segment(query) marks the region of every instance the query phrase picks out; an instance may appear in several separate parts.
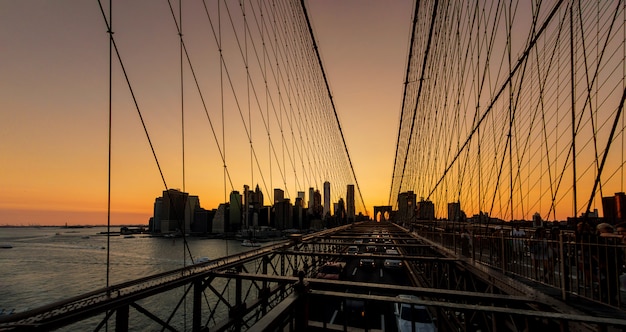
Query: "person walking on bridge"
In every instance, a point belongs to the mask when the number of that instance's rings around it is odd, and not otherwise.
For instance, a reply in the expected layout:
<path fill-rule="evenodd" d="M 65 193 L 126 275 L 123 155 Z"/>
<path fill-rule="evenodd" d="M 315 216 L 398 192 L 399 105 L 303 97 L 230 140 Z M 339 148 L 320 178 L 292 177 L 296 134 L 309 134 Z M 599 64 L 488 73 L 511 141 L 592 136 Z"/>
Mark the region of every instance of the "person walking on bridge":
<path fill-rule="evenodd" d="M 523 259 L 525 250 L 524 249 L 524 243 L 526 236 L 525 230 L 521 229 L 519 225 L 515 225 L 511 232 L 513 252 L 513 259 L 514 263 L 520 262 L 520 265 Z"/>
<path fill-rule="evenodd" d="M 535 229 L 535 233 L 533 239 L 531 239 L 530 249 L 532 262 L 534 273 L 534 278 L 538 281 L 548 282 L 549 264 L 549 249 L 548 242 L 546 236 L 546 231 L 544 227 L 539 227 Z"/>

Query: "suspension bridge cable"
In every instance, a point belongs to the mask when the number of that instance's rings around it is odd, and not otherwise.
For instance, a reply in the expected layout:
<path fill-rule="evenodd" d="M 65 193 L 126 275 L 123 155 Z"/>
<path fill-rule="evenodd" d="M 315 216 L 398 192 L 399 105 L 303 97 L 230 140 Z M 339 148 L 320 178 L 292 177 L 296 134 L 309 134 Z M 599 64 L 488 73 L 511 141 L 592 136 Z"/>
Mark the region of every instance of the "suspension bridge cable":
<path fill-rule="evenodd" d="M 523 218 L 534 211 L 541 212 L 541 217 L 560 218 L 565 211 L 586 212 L 571 206 L 578 202 L 587 205 L 589 201 L 571 197 L 585 196 L 596 178 L 604 149 L 598 144 L 605 139 L 614 123 L 619 95 L 622 90 L 616 83 L 624 84 L 624 22 L 614 19 L 623 15 L 624 5 L 615 1 L 593 2 L 536 2 L 528 4 L 522 1 L 498 2 L 463 5 L 441 5 L 438 15 L 447 19 L 436 21 L 437 36 L 430 47 L 432 55 L 426 67 L 416 54 L 424 55 L 427 32 L 412 42 L 402 109 L 390 197 L 399 192 L 413 189 L 420 195 L 439 204 L 452 201 L 462 201 L 467 208 L 483 211 L 483 207 L 508 219 Z M 618 192 L 624 183 L 612 180 L 616 174 L 623 172 L 622 158 L 610 152 L 592 204 L 599 204 L 599 198 L 608 187 Z M 427 31 L 432 21 L 431 16 L 420 13 L 413 30 Z M 428 77 L 422 83 L 424 90 L 419 98 L 419 106 L 415 108 L 420 77 Z M 507 36 L 519 35 L 522 30 L 530 31 L 525 42 Z M 619 121 L 615 131 L 615 140 L 624 139 Z M 432 7 L 434 1 L 422 1 L 420 11 Z M 517 63 L 506 64 L 516 50 Z M 566 41 L 567 34 L 571 36 L 573 47 Z M 415 118 L 414 129 L 410 131 L 411 119 Z M 404 163 L 408 165 L 402 174 L 399 170 Z M 580 193 L 572 196 L 575 186 Z M 510 98 L 502 98 L 505 91 Z"/>
<path fill-rule="evenodd" d="M 336 110 L 330 89 L 328 83 L 325 72 L 323 68 L 321 57 L 314 37 L 310 21 L 307 13 L 306 6 L 303 0 L 301 0 L 301 4 L 304 15 L 306 19 L 307 25 L 310 33 L 312 44 L 313 42 L 313 48 L 317 56 L 319 62 L 319 66 L 327 88 L 330 103 L 335 116 L 337 126 L 341 135 L 342 140 L 344 147 L 345 153 L 347 157 L 357 190 L 361 198 L 361 202 L 363 202 L 363 199 L 359 184 L 356 179 L 356 175 L 347 147 L 343 133 Z M 364 209 L 367 216 L 368 214 L 367 209 L 364 203 L 363 204 Z"/>
<path fill-rule="evenodd" d="M 106 288 L 108 289 L 110 285 L 110 249 L 111 215 L 111 176 L 112 144 L 112 74 L 113 44 L 112 38 L 113 33 L 112 28 L 112 0 L 109 0 L 109 17 L 110 25 L 107 30 L 107 34 L 109 35 L 108 69 L 108 137 L 107 180 L 107 233 L 106 278 Z M 99 3 L 100 8 L 104 16 L 104 11 L 100 2 Z M 107 294 L 110 295 L 110 291 L 107 290 Z"/>

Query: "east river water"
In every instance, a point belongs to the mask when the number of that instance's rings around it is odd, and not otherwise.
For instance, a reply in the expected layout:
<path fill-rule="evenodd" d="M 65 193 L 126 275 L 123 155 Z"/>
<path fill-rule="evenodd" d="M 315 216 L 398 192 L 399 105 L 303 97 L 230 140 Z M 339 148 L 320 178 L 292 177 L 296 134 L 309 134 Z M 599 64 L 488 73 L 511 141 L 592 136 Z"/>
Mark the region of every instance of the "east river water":
<path fill-rule="evenodd" d="M 160 238 L 137 234 L 133 239 L 122 236 L 111 236 L 109 246 L 107 242 L 107 236 L 98 233 L 106 231 L 106 227 L 78 228 L 44 227 L 1 227 L 0 232 L 0 245 L 10 245 L 11 249 L 0 249 L 0 310 L 19 312 L 32 309 L 106 286 L 107 257 L 107 245 L 110 250 L 109 283 L 111 285 L 182 267 L 191 263 L 182 238 Z M 204 257 L 214 259 L 250 250 L 255 248 L 241 246 L 240 241 L 232 240 L 187 237 L 188 246 L 194 260 Z M 163 297 L 146 302 L 150 310 L 157 310 L 163 301 Z M 144 325 L 137 330 L 161 330 Z M 180 299 L 180 295 L 173 294 L 173 301 Z M 119 227 L 112 227 L 110 231 L 119 231 Z"/>

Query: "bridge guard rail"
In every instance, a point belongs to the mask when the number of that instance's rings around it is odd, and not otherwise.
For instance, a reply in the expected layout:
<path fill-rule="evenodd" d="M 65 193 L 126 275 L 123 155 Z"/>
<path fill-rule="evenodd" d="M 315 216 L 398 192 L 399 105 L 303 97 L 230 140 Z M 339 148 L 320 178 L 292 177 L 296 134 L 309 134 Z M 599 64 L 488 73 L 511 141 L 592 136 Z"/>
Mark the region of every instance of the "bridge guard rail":
<path fill-rule="evenodd" d="M 280 303 L 253 325 L 246 331 L 253 332 L 278 331 L 303 331 L 307 329 L 308 321 L 308 305 L 307 294 L 309 290 L 308 284 L 304 282 L 305 271 L 298 271 L 299 282 L 294 285 L 295 292 Z"/>

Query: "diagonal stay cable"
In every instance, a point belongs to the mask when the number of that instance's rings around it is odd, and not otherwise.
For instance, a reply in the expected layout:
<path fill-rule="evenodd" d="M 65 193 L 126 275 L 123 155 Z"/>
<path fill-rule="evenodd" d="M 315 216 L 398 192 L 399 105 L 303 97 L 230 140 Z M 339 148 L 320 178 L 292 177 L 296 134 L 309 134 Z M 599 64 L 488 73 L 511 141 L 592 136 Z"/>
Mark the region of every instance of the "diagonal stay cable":
<path fill-rule="evenodd" d="M 512 69 L 507 78 L 495 95 L 487 108 L 473 128 L 451 162 L 446 168 L 444 172 L 433 188 L 431 190 L 428 196 L 429 197 L 433 194 L 436 189 L 443 180 L 449 171 L 458 159 L 461 153 L 465 149 L 484 120 L 494 107 L 495 104 L 507 87 L 509 83 L 517 72 L 528 56 L 540 37 L 542 36 L 544 32 L 563 2 L 563 0 L 559 0 L 555 5 L 535 36 L 530 41 L 528 45 L 518 60 L 514 68 Z"/>
<path fill-rule="evenodd" d="M 596 190 L 600 182 L 600 178 L 605 165 L 606 160 L 608 156 L 612 141 L 623 110 L 625 99 L 626 101 L 626 89 L 624 89 L 617 112 L 615 116 L 613 125 L 609 136 L 607 140 L 606 148 L 594 183 L 586 209 L 585 216 L 588 216 L 592 205 Z"/>
<path fill-rule="evenodd" d="M 141 122 L 142 126 L 152 153 L 161 178 L 166 191 L 169 190 L 161 167 L 148 131 L 140 109 L 126 69 L 120 55 L 119 50 L 116 43 L 112 33 L 110 38 L 126 82 L 134 104 Z M 97 0 L 104 20 L 108 31 L 110 31 L 110 24 L 103 9 L 102 5 L 101 0 Z"/>
<path fill-rule="evenodd" d="M 416 2 L 414 5 L 414 10 L 411 37 L 409 47 L 409 51 L 406 72 L 405 77 L 405 81 L 403 85 L 403 96 L 406 96 L 407 92 L 407 87 L 409 83 L 409 79 L 411 67 L 410 62 L 413 56 L 413 48 L 412 46 L 415 41 L 416 35 L 416 29 L 418 18 L 419 6 Z M 390 192 L 389 194 L 388 205 L 391 205 L 393 195 L 394 191 L 394 180 L 396 169 L 397 162 L 394 162 L 394 166 L 392 172 L 392 178 Z M 400 139 L 402 132 L 402 123 L 398 127 L 398 135 L 397 139 L 396 144 L 395 160 L 397 160 L 399 152 Z M 401 108 L 400 123 L 404 115 L 405 109 L 406 98 L 403 98 Z M 400 189 L 398 187 L 398 192 Z"/>
<path fill-rule="evenodd" d="M 424 53 L 418 90 L 415 105 L 416 110 L 418 106 L 420 97 L 423 86 L 425 72 L 429 56 L 431 43 L 433 38 L 435 21 L 437 13 L 438 1 L 439 0 L 435 0 L 431 17 L 431 22 L 429 32 L 428 39 Z M 408 158 L 410 148 L 412 140 L 412 136 L 414 131 L 415 122 L 417 111 L 415 110 L 413 113 L 411 125 L 406 149 L 406 153 L 403 166 L 401 173 L 400 184 L 399 182 L 398 188 L 401 188 Z"/>
<path fill-rule="evenodd" d="M 313 45 L 320 67 L 321 72 L 324 79 L 325 84 L 329 97 L 330 101 L 335 117 L 338 128 L 341 135 L 342 140 L 346 154 L 355 183 L 358 192 L 364 207 L 365 214 L 369 215 L 365 204 L 363 198 L 353 165 L 350 157 L 345 139 L 339 120 L 335 105 L 332 96 L 326 75 L 324 69 L 319 51 L 316 40 L 315 40 L 310 20 L 306 9 L 305 0 L 301 0 L 301 4 L 304 15 L 309 31 Z"/>
<path fill-rule="evenodd" d="M 251 139 L 249 132 L 248 127 L 245 123 L 238 98 L 237 97 L 233 83 L 233 81 L 231 77 L 224 59 L 221 56 L 221 61 L 225 71 L 227 79 L 235 100 L 239 114 L 242 119 L 242 123 L 245 129 L 247 137 L 250 142 Z M 206 1 L 202 1 L 205 9 L 205 13 L 209 21 L 214 38 L 219 48 L 221 48 L 221 46 L 212 21 L 208 9 L 206 5 Z M 283 180 L 285 180 L 284 170 L 278 165 L 280 175 Z M 229 180 L 231 183 L 231 187 L 233 187 L 232 181 L 229 173 L 228 176 Z M 227 164 L 224 157 L 222 153 L 222 159 L 225 165 Z M 275 155 L 277 155 L 272 144 L 271 148 Z"/>

